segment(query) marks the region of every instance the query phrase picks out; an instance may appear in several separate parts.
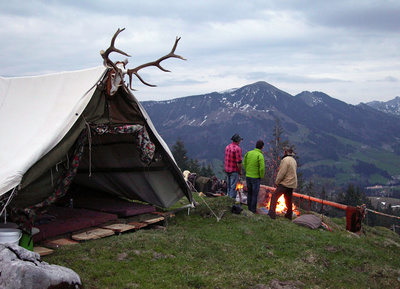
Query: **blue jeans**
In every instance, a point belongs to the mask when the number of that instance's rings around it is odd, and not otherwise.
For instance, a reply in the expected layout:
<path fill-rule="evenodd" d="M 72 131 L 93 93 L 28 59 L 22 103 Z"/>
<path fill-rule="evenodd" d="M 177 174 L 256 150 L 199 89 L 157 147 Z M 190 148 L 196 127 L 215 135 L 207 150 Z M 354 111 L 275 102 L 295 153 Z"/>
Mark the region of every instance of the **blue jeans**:
<path fill-rule="evenodd" d="M 231 173 L 227 173 L 227 195 L 236 200 L 236 186 L 239 179 L 239 174 L 238 172 L 235 172 Z"/>
<path fill-rule="evenodd" d="M 248 192 L 247 201 L 248 209 L 253 212 L 255 213 L 257 208 L 257 202 L 260 186 L 261 179 L 259 178 L 254 178 L 246 177 L 247 191 Z"/>

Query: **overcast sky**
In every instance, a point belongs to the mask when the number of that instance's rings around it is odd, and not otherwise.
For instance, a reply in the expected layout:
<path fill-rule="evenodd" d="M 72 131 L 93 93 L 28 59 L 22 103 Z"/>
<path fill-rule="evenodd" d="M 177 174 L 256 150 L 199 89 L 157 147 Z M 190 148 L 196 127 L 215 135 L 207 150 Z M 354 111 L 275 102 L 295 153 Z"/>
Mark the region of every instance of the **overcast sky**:
<path fill-rule="evenodd" d="M 99 50 L 108 48 L 112 37 L 119 27 L 126 29 L 118 35 L 115 46 L 131 55 L 127 68 L 133 68 L 169 53 L 177 36 L 182 37 L 175 52 L 188 60 L 168 59 L 161 64 L 172 73 L 162 72 L 156 68 L 147 68 L 140 71 L 141 78 L 157 87 L 147 87 L 134 78 L 135 96 L 140 100 L 163 100 L 236 88 L 259 81 L 265 81 L 288 93 L 295 95 L 303 91 L 320 91 L 347 103 L 354 104 L 375 100 L 386 101 L 400 95 L 400 1 L 370 0 L 319 0 L 293 1 L 277 0 L 248 0 L 244 1 L 212 0 L 169 1 L 165 0 L 87 1 L 27 1 L 0 1 L 0 53 L 1 57 L 0 76 L 7 77 L 33 75 L 90 68 L 103 65 Z M 114 53 L 110 56 L 114 60 L 122 60 L 126 57 Z"/>

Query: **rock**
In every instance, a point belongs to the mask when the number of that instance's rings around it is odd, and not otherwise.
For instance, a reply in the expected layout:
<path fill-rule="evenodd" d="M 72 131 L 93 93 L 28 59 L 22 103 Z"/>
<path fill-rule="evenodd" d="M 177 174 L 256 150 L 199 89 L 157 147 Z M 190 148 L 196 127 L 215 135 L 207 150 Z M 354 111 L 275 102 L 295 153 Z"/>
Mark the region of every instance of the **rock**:
<path fill-rule="evenodd" d="M 52 265 L 40 260 L 40 255 L 36 253 L 14 244 L 0 244 L 0 288 L 16 289 L 23 288 L 39 289 L 52 288 L 78 289 L 83 287 L 82 286 L 79 275 L 72 270 L 71 269 L 56 265 Z"/>

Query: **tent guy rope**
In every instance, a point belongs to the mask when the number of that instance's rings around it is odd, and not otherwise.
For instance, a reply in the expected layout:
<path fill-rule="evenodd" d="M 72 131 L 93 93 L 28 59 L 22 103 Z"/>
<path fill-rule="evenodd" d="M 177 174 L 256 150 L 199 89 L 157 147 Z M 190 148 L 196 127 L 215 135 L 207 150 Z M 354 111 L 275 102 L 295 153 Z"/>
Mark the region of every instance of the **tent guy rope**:
<path fill-rule="evenodd" d="M 391 215 L 387 214 L 372 210 L 367 208 L 366 210 L 373 213 L 388 217 L 393 218 L 400 219 L 400 217 L 398 216 Z"/>

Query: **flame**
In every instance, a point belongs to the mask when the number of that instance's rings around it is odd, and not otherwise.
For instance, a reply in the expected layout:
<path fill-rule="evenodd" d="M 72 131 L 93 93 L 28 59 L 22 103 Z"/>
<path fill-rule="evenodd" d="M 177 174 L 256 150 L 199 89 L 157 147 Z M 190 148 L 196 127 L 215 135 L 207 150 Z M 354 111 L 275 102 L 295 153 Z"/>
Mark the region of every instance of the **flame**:
<path fill-rule="evenodd" d="M 239 182 L 238 182 L 236 186 L 236 191 L 240 191 L 238 190 L 243 191 L 243 184 Z"/>
<path fill-rule="evenodd" d="M 285 203 L 284 195 L 281 195 L 277 202 L 276 209 L 276 213 L 279 214 L 285 214 L 287 211 L 287 207 Z M 297 209 L 297 206 L 292 203 L 292 209 L 294 213 L 295 213 L 298 217 L 300 213 Z M 270 206 L 270 202 L 271 198 L 268 199 L 268 204 L 266 204 L 266 206 L 268 209 L 269 211 Z"/>
<path fill-rule="evenodd" d="M 286 206 L 284 197 L 283 195 L 278 199 L 276 209 L 277 214 L 278 213 L 282 213 L 287 211 L 287 206 Z"/>

